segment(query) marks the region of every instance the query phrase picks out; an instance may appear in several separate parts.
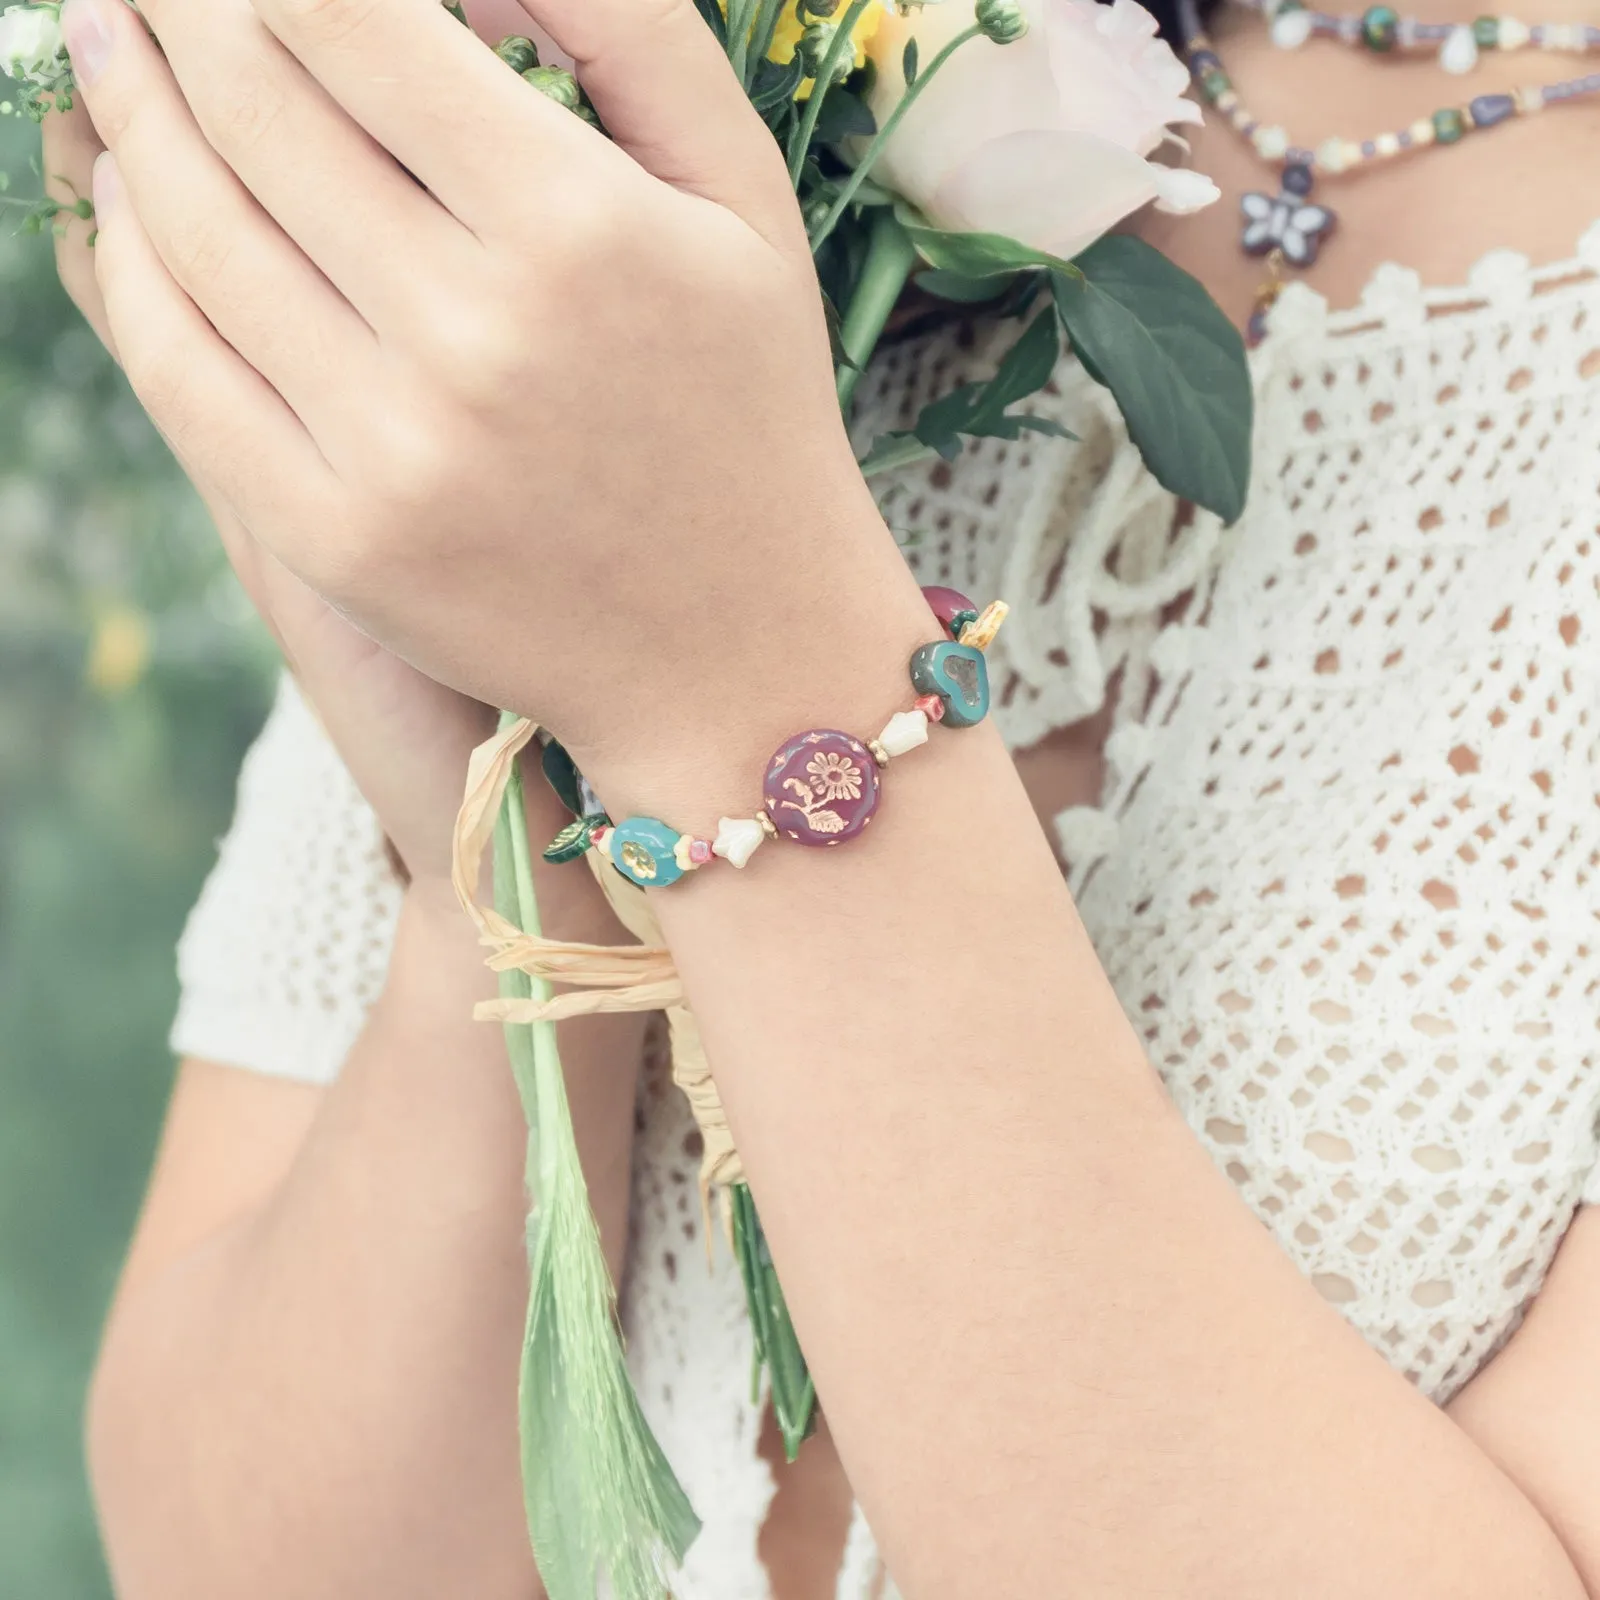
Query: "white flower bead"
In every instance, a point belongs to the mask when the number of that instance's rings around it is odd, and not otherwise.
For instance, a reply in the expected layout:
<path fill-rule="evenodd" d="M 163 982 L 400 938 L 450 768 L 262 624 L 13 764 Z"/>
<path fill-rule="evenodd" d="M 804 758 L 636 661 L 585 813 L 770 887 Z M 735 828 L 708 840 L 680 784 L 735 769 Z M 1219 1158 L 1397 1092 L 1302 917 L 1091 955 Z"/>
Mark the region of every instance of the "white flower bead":
<path fill-rule="evenodd" d="M 724 817 L 719 820 L 718 830 L 713 843 L 713 852 L 737 868 L 743 868 L 767 836 L 759 821 L 753 818 L 732 818 Z"/>
<path fill-rule="evenodd" d="M 1498 19 L 1498 47 L 1504 51 L 1518 50 L 1527 46 L 1530 41 L 1530 28 L 1518 18 L 1504 16 Z"/>
<path fill-rule="evenodd" d="M 884 727 L 877 741 L 890 758 L 901 755 L 927 742 L 929 736 L 927 715 L 919 709 L 897 712 Z"/>
<path fill-rule="evenodd" d="M 1476 68 L 1479 58 L 1479 49 L 1471 26 L 1457 26 L 1448 37 L 1440 51 L 1439 62 L 1443 70 L 1453 75 L 1466 75 Z"/>

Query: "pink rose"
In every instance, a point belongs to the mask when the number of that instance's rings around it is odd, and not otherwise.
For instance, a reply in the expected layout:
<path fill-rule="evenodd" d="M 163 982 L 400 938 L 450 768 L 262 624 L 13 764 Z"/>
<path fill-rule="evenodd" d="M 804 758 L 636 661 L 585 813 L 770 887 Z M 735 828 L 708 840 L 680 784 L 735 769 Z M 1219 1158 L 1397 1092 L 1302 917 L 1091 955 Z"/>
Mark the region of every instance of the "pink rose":
<path fill-rule="evenodd" d="M 1168 138 L 1172 125 L 1201 123 L 1201 107 L 1185 96 L 1190 74 L 1158 33 L 1152 16 L 1132 0 L 1101 6 L 1090 0 L 1019 0 L 1030 26 L 1021 39 L 1003 46 L 980 37 L 959 47 L 905 114 L 873 168 L 872 178 L 911 201 L 940 229 L 996 233 L 1069 260 L 1131 213 L 1152 202 L 1164 211 L 1195 211 L 1218 197 L 1217 187 L 1200 173 L 1147 160 Z M 883 20 L 869 49 L 878 71 L 869 103 L 881 127 L 906 92 L 901 65 L 906 42 L 915 37 L 924 71 L 943 46 L 974 23 L 974 0 L 942 0 Z"/>

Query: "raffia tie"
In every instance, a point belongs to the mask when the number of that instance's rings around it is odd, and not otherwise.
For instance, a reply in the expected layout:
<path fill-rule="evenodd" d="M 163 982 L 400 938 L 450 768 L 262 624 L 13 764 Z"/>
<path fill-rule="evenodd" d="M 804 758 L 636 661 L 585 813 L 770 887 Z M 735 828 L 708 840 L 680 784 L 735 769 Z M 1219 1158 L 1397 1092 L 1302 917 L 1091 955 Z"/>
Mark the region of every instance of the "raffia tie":
<path fill-rule="evenodd" d="M 645 892 L 628 881 L 599 851 L 590 850 L 586 857 L 614 912 L 640 944 L 618 947 L 553 940 L 529 935 L 478 899 L 477 887 L 513 765 L 538 730 L 536 724 L 522 718 L 475 748 L 469 763 L 465 793 L 453 834 L 452 879 L 459 903 L 479 928 L 480 942 L 490 951 L 485 963 L 497 973 L 516 969 L 567 989 L 547 1000 L 500 998 L 477 1003 L 474 1020 L 516 1024 L 562 1020 L 590 1014 L 664 1010 L 668 1019 L 673 1080 L 687 1099 L 704 1141 L 699 1186 L 709 1228 L 711 1193 L 744 1181 L 743 1171 L 678 973 Z M 724 1199 L 724 1224 L 730 1216 Z"/>

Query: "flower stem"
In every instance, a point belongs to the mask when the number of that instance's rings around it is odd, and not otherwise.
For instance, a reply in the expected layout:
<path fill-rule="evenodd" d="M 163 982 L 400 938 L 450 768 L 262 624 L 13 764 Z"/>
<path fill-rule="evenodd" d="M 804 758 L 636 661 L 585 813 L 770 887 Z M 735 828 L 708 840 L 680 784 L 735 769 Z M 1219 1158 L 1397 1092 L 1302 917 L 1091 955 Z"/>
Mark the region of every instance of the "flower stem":
<path fill-rule="evenodd" d="M 975 24 L 951 40 L 918 76 L 868 146 L 860 161 L 842 187 L 832 206 L 810 234 L 810 243 L 814 254 L 828 238 L 850 204 L 892 134 L 907 112 L 952 54 L 969 41 L 983 35 L 983 28 Z"/>
<path fill-rule="evenodd" d="M 906 229 L 901 225 L 890 206 L 876 209 L 870 232 L 867 255 L 842 322 L 839 341 L 853 365 L 841 365 L 835 377 L 840 408 L 847 410 L 863 369 L 873 351 L 916 260 L 916 252 Z"/>
<path fill-rule="evenodd" d="M 752 80 L 763 61 L 767 60 L 783 9 L 783 0 L 758 0 L 751 28 L 753 47 L 750 53 L 750 59 L 753 65 L 748 77 Z M 747 81 L 746 88 L 751 86 Z"/>
<path fill-rule="evenodd" d="M 853 31 L 859 18 L 874 0 L 854 0 L 840 22 L 813 83 L 813 88 L 803 118 L 791 137 L 788 153 L 788 165 L 791 182 L 798 187 L 801 172 L 826 98 L 833 88 L 835 71 L 846 50 L 854 51 Z"/>
<path fill-rule="evenodd" d="M 729 59 L 743 87 L 747 81 L 746 71 L 748 58 L 751 26 L 755 7 L 755 0 L 728 0 L 727 20 Z"/>

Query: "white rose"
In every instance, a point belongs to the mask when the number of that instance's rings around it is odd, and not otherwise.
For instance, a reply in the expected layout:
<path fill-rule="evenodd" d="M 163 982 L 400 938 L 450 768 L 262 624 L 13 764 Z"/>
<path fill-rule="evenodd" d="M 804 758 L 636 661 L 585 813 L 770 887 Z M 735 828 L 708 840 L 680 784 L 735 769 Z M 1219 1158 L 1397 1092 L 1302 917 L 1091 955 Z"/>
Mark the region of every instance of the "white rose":
<path fill-rule="evenodd" d="M 54 6 L 14 6 L 0 14 L 0 63 L 12 78 L 42 80 L 53 76 L 61 63 L 62 37 L 58 12 Z"/>
<path fill-rule="evenodd" d="M 1157 33 L 1154 18 L 1133 0 L 1102 6 L 1091 0 L 1018 0 L 1030 26 L 1022 38 L 1002 46 L 982 37 L 961 45 L 928 83 L 893 132 L 871 173 L 875 180 L 905 197 L 941 229 L 999 234 L 1069 260 L 1128 215 L 1149 203 L 1174 213 L 1194 211 L 1218 198 L 1218 188 L 1202 174 L 1145 159 L 1169 138 L 1172 125 L 1201 123 L 1201 107 L 1185 96 L 1189 72 Z M 907 41 L 915 37 L 924 69 L 944 45 L 974 23 L 974 0 L 945 0 L 883 20 L 868 50 L 878 69 L 869 104 L 881 127 L 905 94 L 902 60 Z"/>

